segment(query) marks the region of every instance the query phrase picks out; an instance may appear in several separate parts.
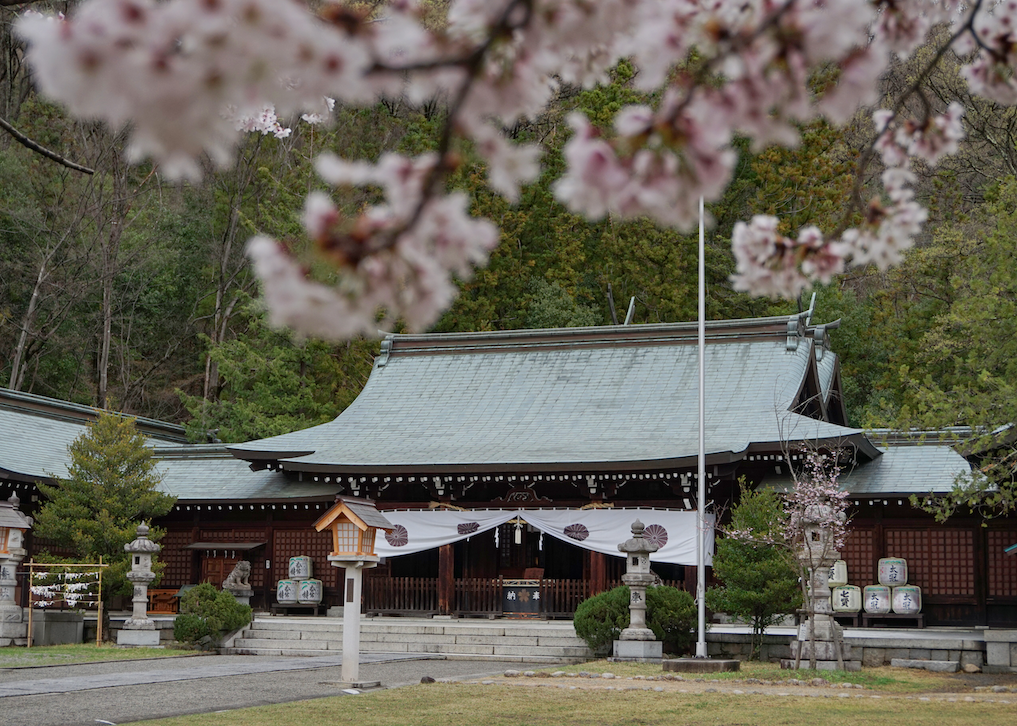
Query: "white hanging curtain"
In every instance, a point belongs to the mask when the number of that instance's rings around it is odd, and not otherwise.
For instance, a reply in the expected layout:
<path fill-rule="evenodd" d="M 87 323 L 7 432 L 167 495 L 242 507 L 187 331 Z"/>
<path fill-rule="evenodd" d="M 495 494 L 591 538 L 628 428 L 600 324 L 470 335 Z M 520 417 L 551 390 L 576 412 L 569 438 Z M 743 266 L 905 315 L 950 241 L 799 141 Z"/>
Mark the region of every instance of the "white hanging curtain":
<path fill-rule="evenodd" d="M 485 532 L 518 517 L 547 535 L 576 546 L 614 556 L 622 556 L 616 546 L 631 537 L 631 525 L 638 518 L 646 527 L 644 535 L 659 544 L 659 550 L 651 555 L 651 561 L 693 566 L 697 564 L 697 512 L 647 508 L 581 509 L 469 510 L 427 510 L 385 511 L 384 515 L 395 527 L 395 531 L 378 537 L 376 553 L 385 557 L 394 557 L 428 550 Z M 707 564 L 712 564 L 714 520 L 710 514 L 706 536 Z"/>

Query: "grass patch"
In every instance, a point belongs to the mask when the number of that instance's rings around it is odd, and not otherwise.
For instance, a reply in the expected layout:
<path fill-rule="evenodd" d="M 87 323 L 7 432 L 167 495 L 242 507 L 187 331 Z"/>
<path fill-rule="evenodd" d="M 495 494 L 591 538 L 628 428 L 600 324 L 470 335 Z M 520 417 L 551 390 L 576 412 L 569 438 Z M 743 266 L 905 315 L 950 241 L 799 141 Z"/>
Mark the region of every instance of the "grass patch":
<path fill-rule="evenodd" d="M 326 724 L 381 726 L 546 726 L 673 726 L 681 724 L 767 726 L 802 726 L 826 723 L 897 723 L 936 726 L 982 726 L 986 723 L 1006 723 L 1014 716 L 1013 704 L 926 702 L 901 698 L 879 699 L 851 699 L 632 691 L 573 691 L 551 687 L 516 687 L 437 683 L 336 698 L 323 699 L 144 722 L 150 726 L 315 726 Z"/>
<path fill-rule="evenodd" d="M 919 670 L 884 667 L 876 668 L 866 668 L 859 672 L 805 670 L 782 670 L 777 663 L 742 662 L 740 671 L 709 674 L 681 674 L 687 681 L 712 682 L 741 681 L 751 678 L 774 684 L 786 684 L 790 679 L 807 680 L 820 677 L 831 683 L 849 683 L 880 692 L 902 694 L 935 691 L 967 691 L 971 689 L 950 674 L 933 673 Z M 593 673 L 609 672 L 621 677 L 662 675 L 661 667 L 649 664 L 635 663 L 612 663 L 605 660 L 598 660 L 579 665 L 567 666 L 560 669 L 567 673 L 578 673 L 582 671 Z"/>
<path fill-rule="evenodd" d="M 126 660 L 175 656 L 185 653 L 185 651 L 167 648 L 122 648 L 109 644 L 97 645 L 90 643 L 86 644 L 22 647 L 12 647 L 0 648 L 0 667 L 9 668 L 36 666 L 68 665 L 80 663 Z"/>

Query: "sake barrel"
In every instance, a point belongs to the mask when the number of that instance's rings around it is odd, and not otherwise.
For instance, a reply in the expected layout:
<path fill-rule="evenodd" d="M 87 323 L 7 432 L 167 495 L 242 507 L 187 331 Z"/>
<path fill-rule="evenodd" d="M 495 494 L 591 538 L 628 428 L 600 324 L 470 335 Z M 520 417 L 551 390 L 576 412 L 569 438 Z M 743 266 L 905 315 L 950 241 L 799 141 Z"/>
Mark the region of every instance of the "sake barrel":
<path fill-rule="evenodd" d="M 295 580 L 308 579 L 312 577 L 311 560 L 310 556 L 297 556 L 289 558 L 289 564 L 288 577 Z"/>
<path fill-rule="evenodd" d="M 892 608 L 894 613 L 909 615 L 917 615 L 922 609 L 921 588 L 915 585 L 903 585 L 892 588 Z"/>
<path fill-rule="evenodd" d="M 881 558 L 878 564 L 878 581 L 880 585 L 893 586 L 906 585 L 908 574 L 906 560 L 902 558 Z"/>
<path fill-rule="evenodd" d="M 298 602 L 301 604 L 315 605 L 321 602 L 322 596 L 322 581 L 317 579 L 307 579 L 299 581 L 299 587 Z"/>
<path fill-rule="evenodd" d="M 297 581 L 290 579 L 285 579 L 277 581 L 277 592 L 276 599 L 279 604 L 297 604 L 297 600 L 299 591 L 297 585 Z"/>
<path fill-rule="evenodd" d="M 847 563 L 843 560 L 837 560 L 830 568 L 828 583 L 829 587 L 837 587 L 848 584 L 848 578 Z"/>
<path fill-rule="evenodd" d="M 862 606 L 862 593 L 859 587 L 851 585 L 841 585 L 831 589 L 831 604 L 834 612 L 852 613 L 856 613 L 860 611 Z"/>
<path fill-rule="evenodd" d="M 891 593 L 889 587 L 881 585 L 871 585 L 864 588 L 863 597 L 863 604 L 865 612 L 873 614 L 885 614 L 890 612 L 891 608 Z"/>

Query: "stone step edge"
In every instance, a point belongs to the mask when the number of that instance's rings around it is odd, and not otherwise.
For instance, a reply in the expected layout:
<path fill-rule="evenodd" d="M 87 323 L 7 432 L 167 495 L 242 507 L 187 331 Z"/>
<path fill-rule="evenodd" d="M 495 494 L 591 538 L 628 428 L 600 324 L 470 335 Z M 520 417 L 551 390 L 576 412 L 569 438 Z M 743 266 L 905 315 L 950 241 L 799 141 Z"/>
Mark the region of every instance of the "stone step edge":
<path fill-rule="evenodd" d="M 893 658 L 890 663 L 891 667 L 896 667 L 916 669 L 920 669 L 932 672 L 955 673 L 960 670 L 960 663 L 956 661 L 930 660 L 905 659 Z"/>
<path fill-rule="evenodd" d="M 574 664 L 587 662 L 590 658 L 563 656 L 536 656 L 467 654 L 428 653 L 428 660 L 475 661 L 513 662 L 513 663 Z M 219 653 L 226 655 L 270 656 L 281 657 L 301 657 L 332 656 L 336 655 L 336 651 L 306 651 L 279 649 L 241 648 L 222 648 Z"/>

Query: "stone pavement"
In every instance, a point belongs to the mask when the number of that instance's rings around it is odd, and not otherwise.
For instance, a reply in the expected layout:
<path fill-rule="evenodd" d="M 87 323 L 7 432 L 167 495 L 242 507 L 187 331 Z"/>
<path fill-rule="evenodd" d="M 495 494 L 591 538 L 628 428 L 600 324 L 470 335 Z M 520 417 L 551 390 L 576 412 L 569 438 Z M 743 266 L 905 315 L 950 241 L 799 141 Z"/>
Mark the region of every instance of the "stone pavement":
<path fill-rule="evenodd" d="M 106 722 L 115 724 L 187 714 L 202 713 L 341 695 L 341 657 L 283 658 L 211 655 L 207 656 L 7 669 L 0 669 L 0 724 L 43 726 L 73 726 Z M 443 661 L 432 654 L 398 654 L 362 654 L 360 673 L 363 680 L 380 680 L 386 688 L 420 682 L 422 676 L 454 680 L 499 675 L 509 668 L 521 666 L 516 662 Z"/>

